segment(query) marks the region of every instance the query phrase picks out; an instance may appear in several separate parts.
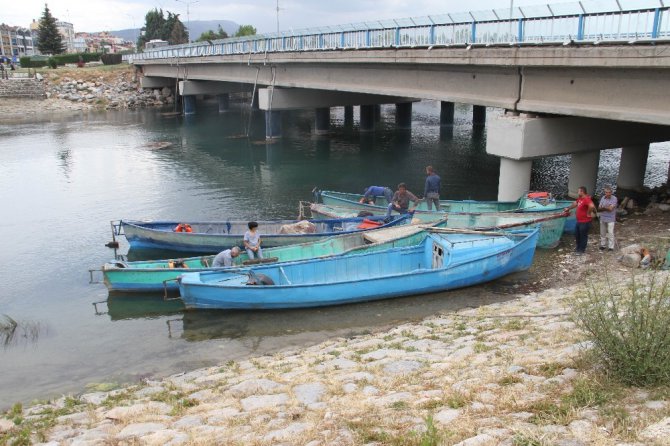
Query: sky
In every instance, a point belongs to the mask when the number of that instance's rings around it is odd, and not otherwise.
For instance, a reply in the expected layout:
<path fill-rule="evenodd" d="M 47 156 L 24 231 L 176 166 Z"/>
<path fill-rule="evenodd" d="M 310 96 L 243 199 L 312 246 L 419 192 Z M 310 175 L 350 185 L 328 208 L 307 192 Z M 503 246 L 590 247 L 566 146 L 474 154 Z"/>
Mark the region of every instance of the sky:
<path fill-rule="evenodd" d="M 278 17 L 280 30 L 295 30 L 318 26 L 354 23 L 373 20 L 411 17 L 499 8 L 508 10 L 512 1 L 515 7 L 519 6 L 566 2 L 559 0 L 471 0 L 467 2 L 459 0 L 247 0 L 51 0 L 46 2 L 52 14 L 59 20 L 73 23 L 75 32 L 104 31 L 143 27 L 145 14 L 154 7 L 178 14 L 185 25 L 188 20 L 230 20 L 241 25 L 250 24 L 260 33 L 276 32 Z M 44 9 L 45 0 L 26 0 L 16 1 L 8 0 L 0 13 L 0 22 L 13 26 L 28 27 L 34 18 L 38 22 Z M 277 1 L 279 5 L 279 13 L 277 16 Z"/>

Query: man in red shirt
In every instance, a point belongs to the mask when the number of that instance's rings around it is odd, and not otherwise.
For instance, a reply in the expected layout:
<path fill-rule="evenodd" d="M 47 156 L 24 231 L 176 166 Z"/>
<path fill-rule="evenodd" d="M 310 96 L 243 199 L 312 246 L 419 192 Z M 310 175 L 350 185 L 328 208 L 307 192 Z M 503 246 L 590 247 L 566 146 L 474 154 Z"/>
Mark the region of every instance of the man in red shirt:
<path fill-rule="evenodd" d="M 596 209 L 590 196 L 588 195 L 585 187 L 581 186 L 578 190 L 578 197 L 576 202 L 564 209 L 567 212 L 576 207 L 576 217 L 577 223 L 575 231 L 576 245 L 576 254 L 580 255 L 585 253 L 588 240 L 588 233 L 590 229 L 592 219 L 596 214 Z"/>

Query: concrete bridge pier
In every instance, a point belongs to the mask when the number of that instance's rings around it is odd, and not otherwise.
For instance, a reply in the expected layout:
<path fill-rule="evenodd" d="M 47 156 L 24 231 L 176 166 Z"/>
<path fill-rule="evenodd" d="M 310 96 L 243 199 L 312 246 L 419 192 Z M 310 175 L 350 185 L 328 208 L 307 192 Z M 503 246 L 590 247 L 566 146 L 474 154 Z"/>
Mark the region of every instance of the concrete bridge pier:
<path fill-rule="evenodd" d="M 568 183 L 568 196 L 576 198 L 578 194 L 578 188 L 582 186 L 586 187 L 588 195 L 593 195 L 595 191 L 600 157 L 600 150 L 585 152 L 571 154 L 571 161 L 569 178 Z"/>
<path fill-rule="evenodd" d="M 375 118 L 375 105 L 361 105 L 360 110 L 359 127 L 361 132 L 370 132 L 374 130 Z"/>
<path fill-rule="evenodd" d="M 440 126 L 453 126 L 454 122 L 454 102 L 449 102 L 441 101 L 440 106 Z"/>
<path fill-rule="evenodd" d="M 532 160 L 517 160 L 506 158 L 500 158 L 500 173 L 498 191 L 498 200 L 503 201 L 512 201 L 517 199 L 529 190 L 532 167 Z"/>
<path fill-rule="evenodd" d="M 223 113 L 228 111 L 230 107 L 229 102 L 229 95 L 228 93 L 225 93 L 217 95 L 218 103 L 218 107 L 219 113 Z"/>
<path fill-rule="evenodd" d="M 411 129 L 412 113 L 412 102 L 407 102 L 403 103 L 396 103 L 396 124 L 397 128 L 402 129 Z"/>
<path fill-rule="evenodd" d="M 572 155 L 568 187 L 570 196 L 577 197 L 578 186 L 585 186 L 589 194 L 594 193 L 597 178 L 600 150 L 619 147 L 628 148 L 622 155 L 620 172 L 626 172 L 624 176 L 620 176 L 620 183 L 631 185 L 642 182 L 649 143 L 670 140 L 670 127 L 639 123 L 551 115 L 547 116 L 529 115 L 522 112 L 520 115 L 510 114 L 491 117 L 488 122 L 486 153 L 502 157 L 499 196 L 499 200 L 512 199 L 521 189 L 520 184 L 514 193 L 509 193 L 516 180 L 507 176 L 522 175 L 520 168 L 514 170 L 512 161 L 522 162 L 544 157 L 568 154 Z M 530 176 L 524 176 L 524 190 L 528 189 Z"/>
<path fill-rule="evenodd" d="M 183 98 L 183 105 L 184 115 L 191 115 L 196 113 L 196 96 L 194 95 L 184 95 Z"/>
<path fill-rule="evenodd" d="M 347 127 L 351 127 L 353 126 L 354 118 L 354 113 L 353 106 L 349 105 L 345 106 L 344 107 L 344 126 Z"/>
<path fill-rule="evenodd" d="M 374 122 L 380 122 L 381 120 L 381 104 L 375 104 L 374 107 Z"/>
<path fill-rule="evenodd" d="M 315 134 L 320 135 L 327 134 L 329 130 L 330 122 L 330 107 L 321 107 L 316 109 L 315 118 Z"/>
<path fill-rule="evenodd" d="M 486 107 L 484 106 L 473 105 L 473 125 L 478 126 L 483 126 L 486 122 Z"/>
<path fill-rule="evenodd" d="M 281 137 L 281 112 L 274 110 L 265 110 L 265 119 L 266 139 L 268 140 L 277 139 Z"/>
<path fill-rule="evenodd" d="M 619 172 L 617 182 L 617 189 L 636 190 L 642 189 L 646 170 L 649 148 L 649 144 L 640 144 L 642 145 L 626 146 L 622 148 Z"/>

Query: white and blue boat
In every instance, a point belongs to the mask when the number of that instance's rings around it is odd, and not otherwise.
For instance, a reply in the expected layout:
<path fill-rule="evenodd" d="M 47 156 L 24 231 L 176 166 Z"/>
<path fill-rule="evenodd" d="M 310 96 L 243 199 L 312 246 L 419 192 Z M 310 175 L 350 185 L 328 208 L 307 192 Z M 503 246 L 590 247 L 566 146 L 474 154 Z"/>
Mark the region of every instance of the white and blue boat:
<path fill-rule="evenodd" d="M 209 221 L 201 222 L 185 221 L 139 221 L 121 220 L 112 224 L 115 236 L 124 234 L 131 248 L 148 248 L 187 252 L 214 253 L 243 243 L 243 236 L 248 227 L 248 221 Z M 364 230 L 388 227 L 408 223 L 412 217 L 407 215 L 393 216 L 387 223 L 382 215 L 364 218 L 343 218 L 316 220 L 284 220 L 258 221 L 258 231 L 261 235 L 263 247 L 272 247 L 309 242 L 335 235 L 351 233 Z M 175 229 L 178 225 L 187 223 L 191 232 L 176 232 Z M 296 224 L 300 225 L 301 230 L 296 230 Z"/>
<path fill-rule="evenodd" d="M 354 255 L 259 266 L 234 271 L 187 273 L 179 278 L 180 295 L 187 309 L 234 309 L 255 310 L 329 306 L 435 292 L 474 285 L 496 279 L 511 273 L 528 269 L 532 262 L 538 238 L 538 228 L 512 233 L 478 233 L 473 231 L 459 232 L 450 229 L 430 228 L 428 237 L 416 245 Z"/>

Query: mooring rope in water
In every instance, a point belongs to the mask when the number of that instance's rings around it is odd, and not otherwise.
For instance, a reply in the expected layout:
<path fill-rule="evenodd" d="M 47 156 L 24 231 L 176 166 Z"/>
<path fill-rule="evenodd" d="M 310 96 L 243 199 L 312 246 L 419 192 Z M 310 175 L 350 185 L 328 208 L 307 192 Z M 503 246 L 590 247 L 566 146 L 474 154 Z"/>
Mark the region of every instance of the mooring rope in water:
<path fill-rule="evenodd" d="M 259 65 L 256 67 L 257 71 L 253 89 L 252 92 L 251 102 L 249 112 L 249 118 L 247 123 L 247 127 L 245 131 L 245 136 L 248 138 L 250 134 L 251 125 L 251 121 L 253 113 L 253 106 L 257 91 L 257 87 L 260 69 Z"/>

